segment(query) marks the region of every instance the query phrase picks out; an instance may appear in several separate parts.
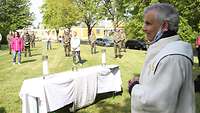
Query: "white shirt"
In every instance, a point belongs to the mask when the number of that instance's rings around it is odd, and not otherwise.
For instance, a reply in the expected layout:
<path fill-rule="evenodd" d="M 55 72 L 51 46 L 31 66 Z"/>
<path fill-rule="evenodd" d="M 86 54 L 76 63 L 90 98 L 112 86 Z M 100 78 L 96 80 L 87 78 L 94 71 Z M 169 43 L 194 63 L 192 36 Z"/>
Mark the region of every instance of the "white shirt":
<path fill-rule="evenodd" d="M 144 66 L 139 79 L 140 84 L 135 85 L 132 90 L 131 105 L 131 113 L 195 113 L 195 104 L 194 99 L 195 101 L 194 87 L 192 77 L 192 64 L 193 56 L 192 49 L 191 45 L 185 42 L 179 41 L 179 35 L 170 37 L 164 38 L 150 46 L 147 52 L 147 55 Z"/>
<path fill-rule="evenodd" d="M 71 47 L 72 51 L 80 51 L 80 38 L 76 36 L 77 37 L 72 37 L 71 40 Z"/>

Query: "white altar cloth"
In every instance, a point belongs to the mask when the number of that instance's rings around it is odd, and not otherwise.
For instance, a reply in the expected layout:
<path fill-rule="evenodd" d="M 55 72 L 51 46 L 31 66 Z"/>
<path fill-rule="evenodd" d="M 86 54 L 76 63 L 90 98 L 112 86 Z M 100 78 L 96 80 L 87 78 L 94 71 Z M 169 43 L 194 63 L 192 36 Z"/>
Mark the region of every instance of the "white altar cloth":
<path fill-rule="evenodd" d="M 93 103 L 95 99 L 96 95 L 96 94 L 109 92 L 114 91 L 118 92 L 121 91 L 121 84 L 122 84 L 119 66 L 115 65 L 109 65 L 105 66 L 96 66 L 80 69 L 76 72 L 70 71 L 53 74 L 51 74 L 43 79 L 43 77 L 41 77 L 30 79 L 24 80 L 20 92 L 20 97 L 22 100 L 22 113 L 31 113 L 35 111 L 39 112 L 40 113 L 45 113 L 56 110 L 65 106 L 71 103 L 75 103 L 74 104 L 75 109 L 83 107 Z M 39 100 L 37 102 L 33 101 L 35 97 Z M 33 107 L 34 105 L 32 104 L 36 104 L 37 107 Z"/>

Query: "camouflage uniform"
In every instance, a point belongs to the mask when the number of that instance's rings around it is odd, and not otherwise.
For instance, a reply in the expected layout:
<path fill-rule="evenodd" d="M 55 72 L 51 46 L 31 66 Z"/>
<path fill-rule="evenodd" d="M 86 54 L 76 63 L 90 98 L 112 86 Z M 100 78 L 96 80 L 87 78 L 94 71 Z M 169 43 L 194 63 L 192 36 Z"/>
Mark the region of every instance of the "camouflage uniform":
<path fill-rule="evenodd" d="M 95 40 L 96 42 L 96 37 L 94 33 L 93 32 L 90 36 L 90 40 L 91 50 L 91 54 L 95 54 L 96 52 L 96 44 Z"/>
<path fill-rule="evenodd" d="M 114 39 L 113 37 L 114 42 L 114 46 L 115 58 L 119 57 L 120 59 L 121 56 L 121 52 L 120 54 L 121 48 L 121 44 L 122 46 L 121 41 L 121 36 L 119 32 L 120 31 L 115 31 L 114 34 Z"/>
<path fill-rule="evenodd" d="M 121 31 L 120 33 L 122 41 L 121 42 L 121 46 L 124 50 L 125 53 L 126 51 L 125 43 L 126 41 L 126 35 L 124 31 Z"/>
<path fill-rule="evenodd" d="M 8 36 L 7 34 L 7 39 L 9 51 L 9 54 L 11 54 L 11 43 L 10 45 L 11 41 L 12 37 L 13 37 L 13 33 L 11 32 L 9 32 Z"/>
<path fill-rule="evenodd" d="M 70 50 L 71 46 L 70 48 L 70 42 L 71 38 L 70 33 L 65 31 L 64 35 L 63 46 L 64 46 L 65 56 L 70 56 Z"/>
<path fill-rule="evenodd" d="M 31 47 L 34 48 L 35 48 L 35 36 L 34 31 L 31 35 Z"/>
<path fill-rule="evenodd" d="M 25 58 L 27 55 L 27 50 L 30 58 L 31 57 L 30 46 L 31 38 L 29 34 L 27 33 L 29 32 L 25 33 L 23 37 L 24 39 L 25 53 Z"/>

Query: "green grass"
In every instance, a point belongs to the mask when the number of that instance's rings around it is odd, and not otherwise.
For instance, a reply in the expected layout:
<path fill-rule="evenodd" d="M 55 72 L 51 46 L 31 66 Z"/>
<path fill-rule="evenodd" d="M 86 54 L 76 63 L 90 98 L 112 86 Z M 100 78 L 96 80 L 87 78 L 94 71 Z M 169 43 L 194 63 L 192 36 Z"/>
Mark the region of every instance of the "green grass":
<path fill-rule="evenodd" d="M 25 58 L 23 53 L 22 56 L 22 65 L 12 65 L 12 56 L 8 54 L 8 51 L 5 44 L 3 47 L 3 50 L 0 50 L 0 113 L 21 113 L 21 100 L 19 97 L 19 93 L 23 80 L 30 78 L 42 76 L 42 46 L 40 42 L 36 43 L 36 47 L 31 50 L 33 56 Z M 108 98 L 100 101 L 92 105 L 82 109 L 77 112 L 80 113 L 130 113 L 130 97 L 127 91 L 127 81 L 134 76 L 138 76 L 141 70 L 144 60 L 146 53 L 145 51 L 129 50 L 125 53 L 123 53 L 123 57 L 120 59 L 114 59 L 114 49 L 110 47 L 106 49 L 107 64 L 118 64 L 120 67 L 121 75 L 123 84 L 123 88 L 124 92 L 123 92 L 122 96 L 118 96 L 114 98 Z M 64 57 L 64 50 L 62 46 L 57 43 L 53 43 L 53 50 L 48 51 L 49 61 L 49 69 L 50 73 L 54 73 L 71 70 L 72 66 L 72 57 Z M 101 51 L 102 47 L 97 47 L 98 53 L 94 55 L 90 55 L 90 47 L 87 45 L 81 45 L 81 58 L 86 61 L 83 65 L 78 68 L 82 68 L 101 64 Z M 197 112 L 200 112 L 200 94 L 196 94 Z M 197 68 L 197 64 L 195 62 L 194 69 L 193 75 L 198 75 L 200 72 L 199 68 Z M 196 56 L 194 61 L 197 62 Z"/>

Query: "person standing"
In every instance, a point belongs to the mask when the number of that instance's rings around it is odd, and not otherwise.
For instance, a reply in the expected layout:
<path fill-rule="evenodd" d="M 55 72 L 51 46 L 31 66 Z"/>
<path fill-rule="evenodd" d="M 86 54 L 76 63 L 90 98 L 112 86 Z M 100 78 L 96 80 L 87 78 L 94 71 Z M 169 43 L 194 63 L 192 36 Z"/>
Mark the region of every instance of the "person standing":
<path fill-rule="evenodd" d="M 129 86 L 131 97 L 131 113 L 195 113 L 195 102 L 194 83 L 192 77 L 193 52 L 191 44 L 181 41 L 179 35 L 177 34 L 179 22 L 179 16 L 177 10 L 172 5 L 165 3 L 158 3 L 150 6 L 145 9 L 144 14 L 144 22 L 143 31 L 145 32 L 147 40 L 151 43 L 147 51 L 146 59 L 141 73 L 139 79 L 135 78 L 129 81 Z"/>
<path fill-rule="evenodd" d="M 114 33 L 114 39 L 113 37 L 114 43 L 114 48 L 115 58 L 119 57 L 120 59 L 121 57 L 121 41 L 120 30 L 116 30 Z"/>
<path fill-rule="evenodd" d="M 78 56 L 78 63 L 83 63 L 81 62 L 80 49 L 80 39 L 77 35 L 77 33 L 75 30 L 72 35 L 71 42 L 70 41 L 71 45 L 72 55 L 74 59 L 72 60 L 75 60 Z M 74 61 L 73 61 L 74 63 L 76 62 Z"/>
<path fill-rule="evenodd" d="M 25 58 L 27 55 L 27 51 L 30 58 L 31 57 L 31 53 L 30 48 L 31 38 L 27 30 L 23 37 L 24 39 L 25 53 Z"/>
<path fill-rule="evenodd" d="M 64 31 L 64 38 L 63 43 L 65 54 L 66 57 L 70 56 L 70 42 L 71 38 L 70 33 L 69 31 Z"/>
<path fill-rule="evenodd" d="M 46 34 L 47 44 L 47 50 L 52 49 L 51 42 L 50 30 L 49 32 L 48 30 Z"/>
<path fill-rule="evenodd" d="M 121 35 L 120 33 L 121 37 L 121 46 L 124 50 L 125 53 L 126 51 L 126 46 L 125 48 L 126 39 L 126 35 L 124 31 L 122 30 L 120 30 Z"/>
<path fill-rule="evenodd" d="M 94 32 L 92 31 L 89 39 L 90 39 L 91 50 L 91 54 L 95 54 L 96 52 L 96 37 Z"/>
<path fill-rule="evenodd" d="M 35 48 L 35 37 L 36 39 L 35 35 L 34 30 L 31 35 L 31 47 L 34 48 Z"/>
<path fill-rule="evenodd" d="M 15 33 L 12 39 L 11 38 L 11 42 L 10 45 L 11 43 L 11 48 L 13 55 L 13 64 L 16 64 L 16 58 L 18 54 L 18 64 L 21 64 L 21 52 L 23 51 L 24 47 L 24 42 L 22 38 L 20 36 L 19 32 L 15 32 Z"/>
<path fill-rule="evenodd" d="M 199 66 L 200 68 L 200 36 L 198 36 L 196 40 L 196 47 L 198 60 Z"/>
<path fill-rule="evenodd" d="M 11 30 L 7 36 L 7 39 L 9 51 L 9 54 L 11 54 L 11 39 L 12 39 L 14 35 L 12 31 Z"/>

